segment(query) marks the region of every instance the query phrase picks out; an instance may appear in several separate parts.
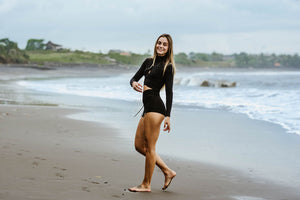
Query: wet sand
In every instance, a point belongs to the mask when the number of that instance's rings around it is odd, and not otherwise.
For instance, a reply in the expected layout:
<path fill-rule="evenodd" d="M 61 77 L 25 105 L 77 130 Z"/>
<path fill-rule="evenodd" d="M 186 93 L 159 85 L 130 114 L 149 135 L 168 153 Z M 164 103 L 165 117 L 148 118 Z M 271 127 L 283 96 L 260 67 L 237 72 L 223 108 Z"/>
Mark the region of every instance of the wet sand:
<path fill-rule="evenodd" d="M 178 174 L 166 192 L 161 190 L 164 180 L 162 174 L 157 167 L 154 173 L 151 193 L 134 193 L 128 192 L 127 188 L 138 184 L 143 175 L 144 158 L 134 151 L 133 145 L 117 137 L 117 131 L 102 124 L 75 120 L 66 118 L 66 115 L 79 111 L 55 107 L 27 106 L 0 106 L 0 155 L 1 159 L 0 176 L 0 199 L 217 199 L 223 200 L 230 199 L 299 199 L 300 195 L 295 189 L 284 187 L 265 180 L 246 176 L 236 171 L 207 164 L 164 157 L 169 166 L 175 170 Z"/>

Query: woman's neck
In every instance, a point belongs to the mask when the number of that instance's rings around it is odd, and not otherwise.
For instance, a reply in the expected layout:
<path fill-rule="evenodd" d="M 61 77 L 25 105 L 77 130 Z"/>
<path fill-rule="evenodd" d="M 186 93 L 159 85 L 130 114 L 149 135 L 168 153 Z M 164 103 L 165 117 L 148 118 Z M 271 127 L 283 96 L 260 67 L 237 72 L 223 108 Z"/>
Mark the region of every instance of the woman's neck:
<path fill-rule="evenodd" d="M 156 57 L 156 61 L 160 62 L 164 62 L 166 59 L 166 54 L 162 56 L 158 55 Z"/>

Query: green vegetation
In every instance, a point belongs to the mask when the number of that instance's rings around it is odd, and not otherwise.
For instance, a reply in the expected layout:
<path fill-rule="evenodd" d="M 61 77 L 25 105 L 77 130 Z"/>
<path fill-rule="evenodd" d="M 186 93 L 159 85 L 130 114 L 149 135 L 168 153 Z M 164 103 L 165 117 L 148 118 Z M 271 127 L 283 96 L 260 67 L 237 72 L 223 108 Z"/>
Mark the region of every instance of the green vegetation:
<path fill-rule="evenodd" d="M 102 64 L 116 64 L 135 65 L 139 65 L 146 57 L 150 56 L 146 54 L 143 55 L 137 54 L 132 54 L 128 56 L 126 55 L 121 55 L 117 53 L 111 53 L 107 54 L 87 52 L 80 51 L 76 50 L 76 51 L 65 50 L 55 51 L 48 50 L 44 50 L 42 51 L 27 51 L 27 55 L 28 54 L 30 58 L 30 62 L 35 63 L 42 64 L 47 62 L 54 63 L 79 63 Z"/>
<path fill-rule="evenodd" d="M 243 52 L 239 54 L 234 54 L 236 65 L 236 66 L 241 67 L 271 67 L 276 66 L 295 67 L 300 67 L 300 58 L 298 54 L 290 55 L 280 55 L 276 56 L 275 54 L 269 55 L 265 55 L 262 53 L 259 55 L 248 54 L 244 52 Z"/>
<path fill-rule="evenodd" d="M 193 64 L 192 60 L 189 59 L 187 55 L 188 54 L 182 53 L 177 53 L 179 54 L 175 55 L 175 63 L 181 64 L 182 65 L 189 66 Z"/>
<path fill-rule="evenodd" d="M 32 63 L 43 64 L 48 62 L 49 63 L 83 63 L 100 64 L 104 64 L 111 63 L 106 59 L 104 54 L 87 52 L 77 51 L 73 51 L 65 50 L 59 51 L 45 50 L 41 50 L 39 51 L 27 51 L 28 56 L 29 55 L 31 64 Z"/>
<path fill-rule="evenodd" d="M 197 53 L 192 52 L 188 55 L 184 53 L 179 53 L 175 55 L 175 63 L 179 65 L 187 66 L 191 66 L 210 67 L 233 67 L 234 65 L 234 61 L 231 57 L 231 59 L 226 58 L 225 60 L 225 56 L 222 54 L 221 54 L 214 52 L 212 54 L 198 53 Z"/>
<path fill-rule="evenodd" d="M 214 62 L 223 61 L 224 59 L 223 60 L 224 55 L 222 54 L 221 54 L 214 52 L 212 54 L 198 53 L 191 52 L 189 55 L 189 58 L 195 62 L 200 61 L 205 61 L 205 62 L 209 61 Z"/>
<path fill-rule="evenodd" d="M 27 44 L 25 50 L 29 51 L 36 50 L 43 50 L 45 46 L 46 45 L 42 42 L 45 40 L 41 39 L 29 39 L 27 42 Z"/>
<path fill-rule="evenodd" d="M 29 63 L 40 64 L 42 65 L 46 63 L 79 63 L 102 64 L 112 64 L 135 65 L 140 65 L 144 59 L 151 56 L 149 53 L 141 54 L 137 54 L 129 52 L 125 52 L 120 50 L 111 50 L 108 54 L 87 52 L 77 50 L 73 51 L 66 49 L 62 49 L 60 45 L 49 42 L 45 44 L 43 39 L 28 39 L 25 50 L 20 50 L 15 42 L 11 41 L 7 38 L 0 39 L 0 63 Z M 277 55 L 273 54 L 269 55 L 262 54 L 248 54 L 244 52 L 238 54 L 226 55 L 214 52 L 210 54 L 192 52 L 188 54 L 182 52 L 175 55 L 175 62 L 177 66 L 187 66 L 210 67 L 251 67 L 255 68 L 270 67 L 295 67 L 300 68 L 300 58 L 298 54 L 290 55 Z M 53 46 L 48 47 L 49 44 Z M 52 50 L 45 50 L 48 48 Z"/>
<path fill-rule="evenodd" d="M 29 57 L 26 53 L 26 52 L 19 49 L 17 43 L 14 42 L 9 40 L 8 38 L 2 38 L 4 39 L 0 39 L 0 63 L 27 63 L 29 58 Z"/>
<path fill-rule="evenodd" d="M 145 59 L 148 57 L 152 56 L 148 54 L 139 54 L 131 53 L 128 55 L 122 55 L 119 53 L 111 53 L 111 52 L 107 54 L 108 57 L 115 60 L 116 62 L 121 64 L 136 65 L 140 65 L 143 61 Z"/>

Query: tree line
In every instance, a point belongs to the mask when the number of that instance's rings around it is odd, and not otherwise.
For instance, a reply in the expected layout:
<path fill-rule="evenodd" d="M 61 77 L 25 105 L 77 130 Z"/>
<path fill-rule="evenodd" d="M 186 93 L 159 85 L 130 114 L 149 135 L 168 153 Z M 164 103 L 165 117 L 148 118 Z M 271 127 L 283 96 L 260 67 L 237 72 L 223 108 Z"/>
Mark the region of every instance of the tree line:
<path fill-rule="evenodd" d="M 254 54 L 248 54 L 244 52 L 243 52 L 239 54 L 234 54 L 235 62 L 237 66 L 242 67 L 250 67 L 248 66 L 255 67 L 277 67 L 281 66 L 290 67 L 300 67 L 300 58 L 298 54 L 290 55 L 285 54 L 277 55 L 276 54 L 266 55 L 262 53 L 258 55 Z"/>
<path fill-rule="evenodd" d="M 214 52 L 209 54 L 207 53 L 199 53 L 191 52 L 188 54 L 182 52 L 182 53 L 175 54 L 175 60 L 176 64 L 184 66 L 223 67 L 251 67 L 255 68 L 270 67 L 293 67 L 300 68 L 300 58 L 298 54 L 291 55 L 285 54 L 275 55 L 277 54 L 248 54 L 245 52 L 237 53 L 230 55 L 226 55 Z M 0 39 L 0 63 L 28 63 L 33 61 L 31 58 L 32 52 L 52 52 L 52 50 L 47 50 L 48 48 L 42 39 L 29 39 L 24 50 L 19 48 L 16 42 L 10 41 L 8 38 Z M 72 51 L 68 49 L 59 49 L 59 53 L 62 54 L 68 52 L 78 53 L 74 56 L 81 54 L 88 54 L 94 57 L 99 57 L 94 62 L 107 62 L 105 63 L 113 62 L 121 64 L 138 64 L 145 57 L 150 56 L 149 52 L 145 54 L 140 54 L 130 53 L 130 55 L 122 55 L 117 52 L 110 52 L 107 54 L 77 51 Z"/>
<path fill-rule="evenodd" d="M 27 63 L 29 59 L 29 57 L 26 53 L 26 52 L 18 48 L 18 46 L 16 42 L 11 41 L 7 38 L 2 38 L 4 39 L 0 39 L 0 63 L 5 63 L 3 64 L 10 63 Z"/>

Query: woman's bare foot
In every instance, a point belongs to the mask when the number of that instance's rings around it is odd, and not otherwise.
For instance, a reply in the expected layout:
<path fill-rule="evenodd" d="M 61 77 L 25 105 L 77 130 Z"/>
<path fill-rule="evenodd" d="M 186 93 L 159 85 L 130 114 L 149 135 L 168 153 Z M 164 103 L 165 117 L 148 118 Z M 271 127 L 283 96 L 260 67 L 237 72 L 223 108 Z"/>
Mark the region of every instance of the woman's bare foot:
<path fill-rule="evenodd" d="M 150 188 L 146 187 L 142 186 L 143 185 L 138 185 L 138 186 L 127 189 L 131 192 L 151 192 L 151 188 L 149 187 Z"/>
<path fill-rule="evenodd" d="M 171 171 L 165 174 L 165 183 L 162 189 L 162 190 L 166 190 L 170 184 L 172 180 L 176 175 L 176 172 L 172 170 Z"/>

